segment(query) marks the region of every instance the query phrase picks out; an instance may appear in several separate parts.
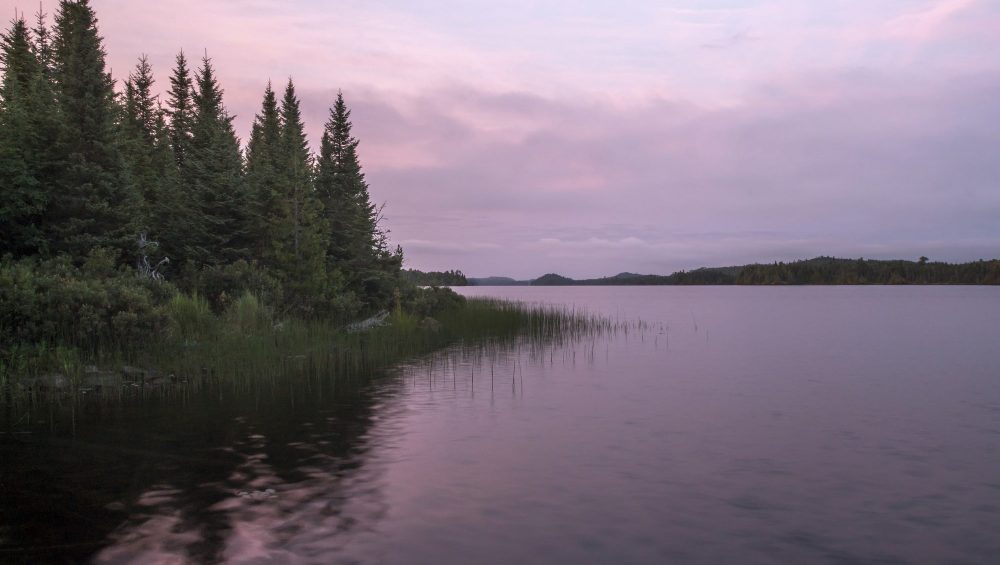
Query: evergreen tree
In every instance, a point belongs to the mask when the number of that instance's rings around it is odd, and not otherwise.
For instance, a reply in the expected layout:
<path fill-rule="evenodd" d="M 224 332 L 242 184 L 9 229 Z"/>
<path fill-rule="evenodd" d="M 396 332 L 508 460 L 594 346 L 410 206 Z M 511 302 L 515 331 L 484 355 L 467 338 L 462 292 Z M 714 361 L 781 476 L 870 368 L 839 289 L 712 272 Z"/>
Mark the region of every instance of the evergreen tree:
<path fill-rule="evenodd" d="M 152 89 L 155 81 L 147 58 L 143 55 L 126 83 L 123 122 L 124 151 L 130 174 L 143 203 L 141 230 L 158 240 L 171 228 L 167 225 L 177 210 L 177 203 L 173 193 L 177 187 L 176 167 L 169 140 L 164 114 Z"/>
<path fill-rule="evenodd" d="M 190 152 L 191 138 L 192 134 L 191 130 L 194 110 L 192 98 L 193 84 L 183 50 L 176 57 L 176 65 L 170 79 L 171 86 L 168 94 L 167 113 L 170 117 L 170 143 L 173 150 L 178 167 L 183 169 L 186 155 Z"/>
<path fill-rule="evenodd" d="M 195 260 L 190 251 L 196 244 L 194 236 L 203 225 L 199 218 L 196 196 L 187 181 L 189 177 L 186 161 L 192 150 L 192 126 L 194 118 L 193 83 L 185 55 L 182 50 L 176 57 L 176 62 L 170 78 L 170 88 L 167 94 L 167 108 L 159 118 L 157 125 L 159 144 L 169 146 L 175 166 L 166 168 L 166 175 L 161 184 L 161 191 L 155 213 L 157 220 L 153 230 L 162 252 L 178 265 Z M 164 116 L 169 117 L 169 124 L 165 122 Z"/>
<path fill-rule="evenodd" d="M 281 124 L 277 168 L 279 176 L 279 192 L 272 222 L 272 255 L 277 274 L 282 278 L 293 306 L 308 313 L 322 297 L 325 280 L 325 230 L 322 218 L 322 206 L 313 187 L 311 158 L 302 121 L 299 101 L 295 93 L 293 81 L 289 80 L 282 101 L 280 112 Z"/>
<path fill-rule="evenodd" d="M 130 74 L 125 85 L 122 126 L 123 147 L 130 174 L 137 191 L 142 197 L 144 206 L 142 228 L 148 229 L 151 209 L 156 203 L 160 191 L 159 183 L 164 173 L 153 164 L 157 156 L 156 131 L 159 116 L 156 99 L 152 93 L 153 79 L 152 70 L 145 55 L 141 56 L 134 72 Z"/>
<path fill-rule="evenodd" d="M 271 250 L 270 240 L 273 229 L 272 225 L 280 191 L 280 183 L 278 175 L 282 132 L 281 119 L 275 94 L 269 81 L 265 91 L 260 113 L 256 116 L 247 148 L 246 179 L 251 202 L 252 221 L 250 225 L 254 256 L 258 258 L 268 257 Z"/>
<path fill-rule="evenodd" d="M 327 254 L 330 267 L 344 273 L 349 287 L 359 296 L 368 297 L 372 305 L 386 302 L 398 276 L 402 261 L 401 253 L 389 253 L 386 234 L 378 227 L 378 210 L 371 201 L 367 185 L 357 153 L 358 141 L 351 134 L 350 112 L 341 93 L 339 93 L 324 129 L 317 169 L 316 186 L 325 210 L 329 230 Z"/>
<path fill-rule="evenodd" d="M 42 12 L 40 8 L 36 15 L 36 23 L 35 27 L 32 31 L 34 36 L 34 46 L 37 59 L 42 68 L 43 73 L 47 79 L 51 77 L 54 64 L 51 37 L 51 33 L 46 23 L 46 14 Z"/>
<path fill-rule="evenodd" d="M 47 247 L 41 221 L 49 197 L 45 175 L 51 172 L 51 149 L 55 136 L 52 93 L 32 45 L 27 26 L 22 17 L 13 22 L 9 31 L 0 37 L 0 57 L 4 70 L 3 82 L 0 86 L 0 255 L 11 252 L 17 256 L 41 252 Z"/>
<path fill-rule="evenodd" d="M 105 69 L 105 52 L 97 28 L 97 20 L 88 0 L 61 0 L 56 17 L 56 29 L 53 43 L 55 92 L 59 110 L 59 137 L 56 149 L 62 166 L 51 188 L 53 192 L 46 214 L 45 226 L 49 234 L 52 251 L 69 253 L 73 258 L 83 258 L 93 247 L 106 247 L 130 251 L 134 234 L 132 214 L 135 208 L 136 196 L 129 182 L 118 142 L 116 119 L 119 111 L 116 105 L 112 79 Z"/>
<path fill-rule="evenodd" d="M 192 98 L 194 109 L 190 153 L 184 155 L 180 173 L 181 181 L 190 192 L 192 203 L 185 257 L 200 265 L 228 263 L 248 256 L 249 201 L 245 189 L 242 158 L 238 141 L 232 125 L 232 118 L 223 107 L 223 92 L 217 82 L 211 62 L 206 55 L 196 77 L 197 89 Z"/>
<path fill-rule="evenodd" d="M 40 71 L 40 63 L 37 57 L 28 27 L 23 17 L 18 17 L 12 22 L 10 30 L 1 36 L 2 46 L 2 61 L 4 72 L 4 79 L 1 94 L 4 101 L 10 101 L 19 93 L 12 89 L 18 89 L 25 93 Z"/>

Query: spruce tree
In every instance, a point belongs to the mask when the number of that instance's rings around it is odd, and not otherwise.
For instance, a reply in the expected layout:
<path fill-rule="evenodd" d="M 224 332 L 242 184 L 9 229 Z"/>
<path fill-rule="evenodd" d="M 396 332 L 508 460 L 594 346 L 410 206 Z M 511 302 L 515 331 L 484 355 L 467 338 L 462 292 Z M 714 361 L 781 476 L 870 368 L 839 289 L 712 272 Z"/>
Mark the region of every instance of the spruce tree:
<path fill-rule="evenodd" d="M 183 168 L 186 154 L 190 152 L 192 122 L 194 113 L 192 100 L 193 84 L 185 55 L 182 50 L 176 57 L 176 65 L 170 79 L 170 89 L 168 93 L 167 112 L 170 118 L 170 141 L 178 167 Z"/>
<path fill-rule="evenodd" d="M 51 77 L 54 62 L 52 49 L 51 32 L 46 24 L 46 15 L 40 8 L 36 15 L 36 20 L 35 27 L 32 31 L 34 36 L 34 46 L 37 59 L 42 68 L 43 73 L 47 78 Z"/>
<path fill-rule="evenodd" d="M 378 210 L 371 201 L 367 183 L 357 154 L 358 140 L 352 136 L 350 114 L 341 91 L 339 92 L 323 134 L 316 176 L 317 191 L 324 206 L 329 231 L 327 254 L 330 267 L 344 274 L 349 288 L 373 306 L 384 303 L 388 298 L 401 266 L 402 254 L 389 252 L 386 234 L 378 226 Z"/>
<path fill-rule="evenodd" d="M 147 57 L 141 56 L 134 72 L 130 74 L 125 84 L 122 125 L 123 149 L 133 182 L 144 203 L 142 229 L 148 229 L 148 218 L 151 206 L 156 202 L 159 191 L 158 183 L 162 176 L 162 171 L 157 171 L 153 164 L 156 149 L 155 138 L 155 130 L 157 123 L 157 110 L 156 101 L 152 91 L 154 80 Z"/>
<path fill-rule="evenodd" d="M 182 50 L 176 57 L 176 62 L 170 78 L 170 87 L 167 93 L 167 107 L 157 124 L 159 144 L 170 147 L 175 166 L 167 168 L 167 174 L 162 183 L 159 202 L 154 213 L 158 219 L 153 230 L 161 250 L 177 266 L 196 259 L 189 251 L 197 245 L 194 235 L 198 233 L 204 223 L 200 220 L 196 196 L 187 180 L 189 176 L 186 161 L 192 150 L 192 125 L 194 117 L 193 82 L 185 55 Z M 164 116 L 169 118 L 169 123 L 165 123 Z"/>
<path fill-rule="evenodd" d="M 271 249 L 271 237 L 280 190 L 278 177 L 280 148 L 282 131 L 281 120 L 276 96 L 269 81 L 266 87 L 260 113 L 255 118 L 247 148 L 246 178 L 248 191 L 251 201 L 250 211 L 252 220 L 250 224 L 252 245 L 254 257 L 269 262 Z"/>
<path fill-rule="evenodd" d="M 95 247 L 109 247 L 120 251 L 131 250 L 134 236 L 133 215 L 137 198 L 129 182 L 118 141 L 116 119 L 118 113 L 112 79 L 105 69 L 105 54 L 94 13 L 87 0 L 62 0 L 56 16 L 56 28 L 53 42 L 55 95 L 59 112 L 59 137 L 56 148 L 62 167 L 51 188 L 52 192 L 45 220 L 52 251 L 68 253 L 79 261 Z"/>
<path fill-rule="evenodd" d="M 152 70 L 144 54 L 125 84 L 123 131 L 124 151 L 130 174 L 143 203 L 141 229 L 155 239 L 162 239 L 165 231 L 169 231 L 168 223 L 176 211 L 177 204 L 171 193 L 176 189 L 176 166 L 171 149 L 163 112 L 153 91 L 154 80 Z"/>
<path fill-rule="evenodd" d="M 22 17 L 13 22 L 9 31 L 0 37 L 0 57 L 4 70 L 3 82 L 0 86 L 0 255 L 11 253 L 17 256 L 37 253 L 45 249 L 46 243 L 41 221 L 49 197 L 45 176 L 51 172 L 49 153 L 55 136 L 52 117 L 53 103 L 50 89 L 32 45 L 27 26 Z"/>
<path fill-rule="evenodd" d="M 210 59 L 205 56 L 196 78 L 197 88 L 192 98 L 194 107 L 190 153 L 186 154 L 180 171 L 181 181 L 190 192 L 193 201 L 188 242 L 184 255 L 199 265 L 222 264 L 248 257 L 249 200 L 245 191 L 242 157 L 239 144 L 232 125 L 232 119 L 223 106 L 223 92 L 216 79 Z"/>
<path fill-rule="evenodd" d="M 283 280 L 292 306 L 306 313 L 313 312 L 322 298 L 325 280 L 325 229 L 322 217 L 322 206 L 314 189 L 312 174 L 312 164 L 302 120 L 299 100 L 296 95 L 293 82 L 289 80 L 282 100 L 280 112 L 281 124 L 277 167 L 279 175 L 279 192 L 272 228 L 273 261 L 277 273 Z"/>

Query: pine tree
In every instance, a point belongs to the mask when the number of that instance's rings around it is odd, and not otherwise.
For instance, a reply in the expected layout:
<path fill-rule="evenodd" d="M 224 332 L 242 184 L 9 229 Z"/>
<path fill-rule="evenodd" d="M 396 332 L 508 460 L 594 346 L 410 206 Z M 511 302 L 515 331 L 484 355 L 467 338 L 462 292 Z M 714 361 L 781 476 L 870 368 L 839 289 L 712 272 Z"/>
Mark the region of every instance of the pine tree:
<path fill-rule="evenodd" d="M 327 255 L 330 268 L 345 274 L 349 288 L 359 296 L 367 297 L 371 306 L 388 300 L 402 263 L 402 253 L 389 253 L 387 236 L 378 226 L 379 212 L 372 202 L 357 153 L 358 141 L 351 134 L 350 112 L 340 91 L 324 129 L 317 169 L 316 186 L 325 210 L 329 230 Z"/>
<path fill-rule="evenodd" d="M 12 24 L 11 29 L 0 37 L 0 56 L 4 69 L 3 81 L 0 85 L 0 255 L 11 252 L 17 256 L 37 253 L 47 247 L 41 221 L 49 196 L 45 184 L 49 153 L 55 134 L 51 121 L 52 96 L 33 47 L 25 21 L 19 17 Z"/>
<path fill-rule="evenodd" d="M 181 180 L 190 192 L 193 203 L 188 242 L 184 255 L 199 265 L 224 264 L 249 256 L 248 242 L 249 204 L 243 177 L 243 166 L 239 143 L 232 125 L 232 119 L 223 106 L 223 92 L 216 79 L 210 59 L 205 56 L 197 75 L 197 89 L 192 98 L 194 109 L 190 153 L 186 154 L 180 172 Z"/>
<path fill-rule="evenodd" d="M 61 0 L 56 17 L 56 28 L 53 44 L 55 93 L 60 115 L 57 151 L 63 166 L 54 183 L 45 221 L 53 251 L 67 253 L 75 258 L 82 258 L 96 247 L 107 247 L 124 251 L 133 248 L 134 225 L 132 216 L 137 198 L 129 183 L 118 141 L 116 119 L 118 115 L 112 79 L 105 69 L 105 54 L 94 13 L 87 0 Z"/>
<path fill-rule="evenodd" d="M 322 206 L 313 187 L 311 158 L 302 121 L 299 101 L 295 93 L 293 81 L 289 80 L 283 97 L 280 111 L 281 123 L 277 168 L 279 179 L 279 193 L 272 226 L 273 262 L 277 273 L 283 280 L 292 305 L 305 313 L 314 311 L 323 294 L 325 279 L 325 229 L 322 219 Z"/>
<path fill-rule="evenodd" d="M 192 124 L 194 119 L 193 82 L 185 55 L 182 50 L 176 57 L 176 62 L 170 78 L 170 88 L 167 94 L 167 108 L 160 117 L 157 124 L 158 145 L 170 147 L 175 166 L 166 168 L 167 173 L 161 184 L 160 199 L 155 213 L 157 220 L 152 231 L 160 244 L 160 250 L 178 266 L 196 259 L 189 251 L 197 245 L 194 236 L 203 225 L 199 215 L 196 196 L 188 182 L 187 156 L 192 153 Z M 169 124 L 164 118 L 169 116 Z"/>
<path fill-rule="evenodd" d="M 156 99 L 152 93 L 153 79 L 152 70 L 145 55 L 141 56 L 134 72 L 130 74 L 125 85 L 122 126 L 123 147 L 132 180 L 144 203 L 142 229 L 148 229 L 151 210 L 158 198 L 160 190 L 159 183 L 164 173 L 153 164 L 157 152 L 156 129 L 158 120 Z"/>
<path fill-rule="evenodd" d="M 193 104 L 192 100 L 193 84 L 183 50 L 176 57 L 176 65 L 170 79 L 171 86 L 168 95 L 168 108 L 167 113 L 170 117 L 170 141 L 178 167 L 183 169 L 186 155 L 190 152 L 191 136 L 191 129 L 193 118 Z"/>
<path fill-rule="evenodd" d="M 177 187 L 176 166 L 170 144 L 164 114 L 153 91 L 154 80 L 152 70 L 144 54 L 126 83 L 124 98 L 123 138 L 124 150 L 130 174 L 143 202 L 141 230 L 155 239 L 162 239 L 165 233 L 172 231 L 168 225 L 177 210 L 177 203 L 173 193 Z"/>
<path fill-rule="evenodd" d="M 36 24 L 32 32 L 35 38 L 34 45 L 36 56 L 46 78 L 51 78 L 54 64 L 51 37 L 51 33 L 46 23 L 46 15 L 40 8 L 36 15 Z"/>
<path fill-rule="evenodd" d="M 261 111 L 255 118 L 247 148 L 246 178 L 248 191 L 251 199 L 251 235 L 254 257 L 262 259 L 269 258 L 274 216 L 280 191 L 278 173 L 282 127 L 276 96 L 269 82 L 265 90 Z"/>

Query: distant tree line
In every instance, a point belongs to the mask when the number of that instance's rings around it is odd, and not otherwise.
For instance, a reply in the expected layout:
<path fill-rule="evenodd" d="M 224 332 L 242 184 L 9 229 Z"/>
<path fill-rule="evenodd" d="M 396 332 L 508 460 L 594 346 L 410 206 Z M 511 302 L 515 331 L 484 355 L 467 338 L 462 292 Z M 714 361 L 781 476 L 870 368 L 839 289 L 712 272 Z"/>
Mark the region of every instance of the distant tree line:
<path fill-rule="evenodd" d="M 991 285 L 1000 284 L 1000 260 L 979 261 L 957 264 L 930 261 L 922 256 L 919 261 L 892 260 L 838 259 L 827 256 L 799 262 L 747 265 L 741 269 L 735 280 L 736 284 L 832 284 L 836 285 L 871 284 L 974 284 Z"/>
<path fill-rule="evenodd" d="M 814 284 L 837 285 L 878 284 L 974 284 L 991 285 L 1000 284 L 1000 260 L 984 260 L 959 264 L 931 262 L 924 256 L 917 261 L 889 260 L 843 259 L 828 257 L 819 257 L 813 259 L 784 263 L 759 264 L 680 271 L 669 275 L 644 275 L 625 273 L 605 278 L 575 280 L 555 274 L 548 274 L 531 281 L 530 285 L 543 286 L 667 285 L 797 285 Z"/>
<path fill-rule="evenodd" d="M 20 263 L 18 278 L 47 260 L 65 263 L 63 272 L 84 276 L 87 261 L 109 262 L 149 279 L 165 279 L 185 292 L 206 294 L 221 308 L 229 297 L 248 290 L 269 295 L 282 311 L 303 316 L 358 314 L 390 304 L 398 284 L 403 251 L 390 248 L 360 164 L 348 108 L 341 93 L 333 102 L 317 154 L 309 151 L 299 101 L 292 79 L 277 93 L 268 82 L 245 149 L 236 135 L 212 61 L 205 54 L 194 69 L 185 54 L 179 52 L 163 99 L 158 93 L 150 63 L 144 55 L 118 90 L 107 69 L 105 50 L 89 0 L 61 0 L 51 26 L 42 12 L 30 24 L 19 14 L 0 39 L 3 75 L 0 87 L 0 254 L 6 267 Z"/>
<path fill-rule="evenodd" d="M 404 281 L 420 286 L 468 286 L 468 281 L 465 275 L 459 270 L 452 270 L 440 272 L 436 271 L 425 272 L 413 269 L 405 269 L 401 274 Z"/>

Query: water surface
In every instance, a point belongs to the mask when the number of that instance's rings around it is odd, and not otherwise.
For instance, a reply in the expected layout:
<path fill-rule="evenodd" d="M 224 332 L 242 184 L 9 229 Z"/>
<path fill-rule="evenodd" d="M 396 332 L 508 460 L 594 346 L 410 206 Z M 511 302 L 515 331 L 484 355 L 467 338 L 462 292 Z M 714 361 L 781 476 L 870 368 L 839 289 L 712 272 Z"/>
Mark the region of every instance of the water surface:
<path fill-rule="evenodd" d="M 29 440 L 3 446 L 0 560 L 91 559 L 100 562 L 168 561 L 442 563 L 990 563 L 1000 549 L 1000 355 L 1000 289 L 984 287 L 472 287 L 461 293 L 569 305 L 620 320 L 644 320 L 642 327 L 562 344 L 524 344 L 484 354 L 459 347 L 406 364 L 364 386 L 327 385 L 260 395 L 223 393 L 79 412 L 68 422 L 64 413 L 31 421 Z"/>

